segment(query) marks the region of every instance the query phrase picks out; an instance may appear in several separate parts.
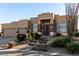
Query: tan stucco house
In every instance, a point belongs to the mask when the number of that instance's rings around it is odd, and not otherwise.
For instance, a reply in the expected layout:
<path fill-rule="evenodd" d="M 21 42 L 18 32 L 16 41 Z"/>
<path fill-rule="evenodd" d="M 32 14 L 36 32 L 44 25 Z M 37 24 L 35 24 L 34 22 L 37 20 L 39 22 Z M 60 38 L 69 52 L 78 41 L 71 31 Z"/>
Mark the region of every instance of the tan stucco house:
<path fill-rule="evenodd" d="M 17 35 L 17 31 L 19 31 L 19 33 L 26 34 L 28 30 L 29 26 L 29 24 L 31 24 L 31 29 L 35 32 L 42 33 L 40 34 L 48 36 L 53 35 L 54 27 L 54 20 L 56 20 L 56 31 L 63 34 L 66 34 L 67 30 L 66 25 L 66 16 L 65 15 L 61 15 L 50 13 L 43 13 L 41 14 L 40 14 L 36 17 L 32 17 L 29 19 L 25 19 L 18 21 L 13 22 L 4 24 L 2 24 L 2 30 L 3 36 L 16 36 Z M 28 22 L 30 21 L 31 23 Z"/>

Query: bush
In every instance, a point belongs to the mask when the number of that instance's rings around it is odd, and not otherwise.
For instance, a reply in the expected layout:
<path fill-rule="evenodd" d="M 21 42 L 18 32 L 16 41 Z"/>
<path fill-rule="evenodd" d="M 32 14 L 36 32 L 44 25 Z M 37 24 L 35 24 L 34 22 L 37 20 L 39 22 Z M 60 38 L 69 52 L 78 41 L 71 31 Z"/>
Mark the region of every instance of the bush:
<path fill-rule="evenodd" d="M 57 36 L 62 36 L 62 34 L 58 33 L 57 33 L 53 36 L 59 37 Z"/>
<path fill-rule="evenodd" d="M 30 42 L 31 40 L 32 42 L 35 38 L 35 40 L 40 40 L 38 39 L 42 36 L 41 35 L 37 33 L 31 32 L 29 35 Z"/>
<path fill-rule="evenodd" d="M 58 48 L 62 47 L 65 47 L 67 43 L 70 43 L 71 41 L 72 40 L 67 37 L 59 37 L 61 38 L 57 38 L 53 43 L 52 41 L 52 45 L 51 43 L 52 47 L 60 47 Z"/>
<path fill-rule="evenodd" d="M 67 43 L 69 43 L 74 40 L 67 37 L 63 37 L 64 42 Z"/>
<path fill-rule="evenodd" d="M 40 34 L 36 33 L 35 34 L 34 40 L 35 39 L 36 40 L 40 40 L 38 39 L 42 36 Z"/>
<path fill-rule="evenodd" d="M 66 45 L 66 48 L 69 52 L 74 53 L 79 53 L 79 43 L 75 43 L 73 42 L 71 43 Z"/>
<path fill-rule="evenodd" d="M 75 37 L 79 37 L 79 32 L 78 32 L 74 34 Z"/>
<path fill-rule="evenodd" d="M 26 35 L 24 34 L 19 34 L 18 33 L 17 38 L 19 42 L 26 41 Z"/>

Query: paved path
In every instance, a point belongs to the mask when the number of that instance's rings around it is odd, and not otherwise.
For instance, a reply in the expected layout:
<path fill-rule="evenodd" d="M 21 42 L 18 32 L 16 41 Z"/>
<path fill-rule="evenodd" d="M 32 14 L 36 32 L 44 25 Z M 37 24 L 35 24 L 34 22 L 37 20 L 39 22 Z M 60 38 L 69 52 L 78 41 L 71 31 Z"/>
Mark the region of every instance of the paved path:
<path fill-rule="evenodd" d="M 17 49 L 19 48 L 14 48 L 10 49 L 0 50 L 0 56 L 68 56 L 68 54 L 62 53 L 64 51 L 62 49 L 60 50 L 55 49 L 51 49 L 47 52 L 39 51 L 31 50 L 32 47 L 28 47 L 24 48 L 23 49 L 21 48 Z M 56 52 L 56 50 L 57 50 L 57 51 Z M 61 52 L 60 53 L 60 51 L 61 51 Z"/>
<path fill-rule="evenodd" d="M 0 37 L 0 46 L 11 41 L 13 41 L 17 39 L 14 37 Z"/>
<path fill-rule="evenodd" d="M 55 52 L 53 52 L 49 53 L 51 52 L 46 52 L 36 51 L 32 51 L 28 49 L 24 49 L 26 50 L 21 50 L 14 52 L 8 52 L 10 51 L 7 52 L 3 51 L 5 52 L 0 52 L 0 56 L 70 56 L 66 54 L 62 54 Z"/>

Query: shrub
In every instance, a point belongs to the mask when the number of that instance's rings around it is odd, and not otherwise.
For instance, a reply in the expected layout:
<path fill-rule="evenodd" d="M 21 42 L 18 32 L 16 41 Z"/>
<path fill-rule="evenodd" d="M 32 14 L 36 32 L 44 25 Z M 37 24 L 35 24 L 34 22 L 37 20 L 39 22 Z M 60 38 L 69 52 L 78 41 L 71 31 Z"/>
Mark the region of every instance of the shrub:
<path fill-rule="evenodd" d="M 79 43 L 75 43 L 73 42 L 71 43 L 66 45 L 66 48 L 69 52 L 74 53 L 79 53 Z"/>
<path fill-rule="evenodd" d="M 79 32 L 78 32 L 74 34 L 75 37 L 79 37 Z"/>
<path fill-rule="evenodd" d="M 19 42 L 26 41 L 26 35 L 24 34 L 19 34 L 18 33 L 17 38 Z"/>
<path fill-rule="evenodd" d="M 29 41 L 32 41 L 33 37 L 32 32 L 29 32 L 28 37 L 29 37 Z"/>
<path fill-rule="evenodd" d="M 38 39 L 42 36 L 40 34 L 36 33 L 35 34 L 34 40 L 35 39 L 36 40 L 40 40 Z"/>
<path fill-rule="evenodd" d="M 38 39 L 42 36 L 36 32 L 37 33 L 31 32 L 29 35 L 30 42 L 31 40 L 32 42 L 35 38 L 35 40 L 40 40 Z"/>
<path fill-rule="evenodd" d="M 74 40 L 67 37 L 63 37 L 64 42 L 67 43 L 69 43 Z"/>
<path fill-rule="evenodd" d="M 53 41 L 51 45 L 54 47 L 60 47 L 58 48 L 62 47 L 65 47 L 67 43 L 70 43 L 71 41 L 72 40 L 67 37 L 61 37 L 56 39 L 55 39 L 54 43 Z"/>
<path fill-rule="evenodd" d="M 57 36 L 62 36 L 62 34 L 58 33 L 57 33 L 53 36 L 59 37 Z"/>

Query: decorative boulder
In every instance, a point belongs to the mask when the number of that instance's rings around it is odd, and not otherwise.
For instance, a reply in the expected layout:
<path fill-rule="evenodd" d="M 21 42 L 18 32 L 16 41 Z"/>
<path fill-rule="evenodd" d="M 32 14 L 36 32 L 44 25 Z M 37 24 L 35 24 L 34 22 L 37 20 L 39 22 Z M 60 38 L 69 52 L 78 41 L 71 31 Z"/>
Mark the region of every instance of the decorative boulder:
<path fill-rule="evenodd" d="M 16 45 L 15 41 L 10 41 L 8 44 L 8 48 L 14 48 Z"/>

